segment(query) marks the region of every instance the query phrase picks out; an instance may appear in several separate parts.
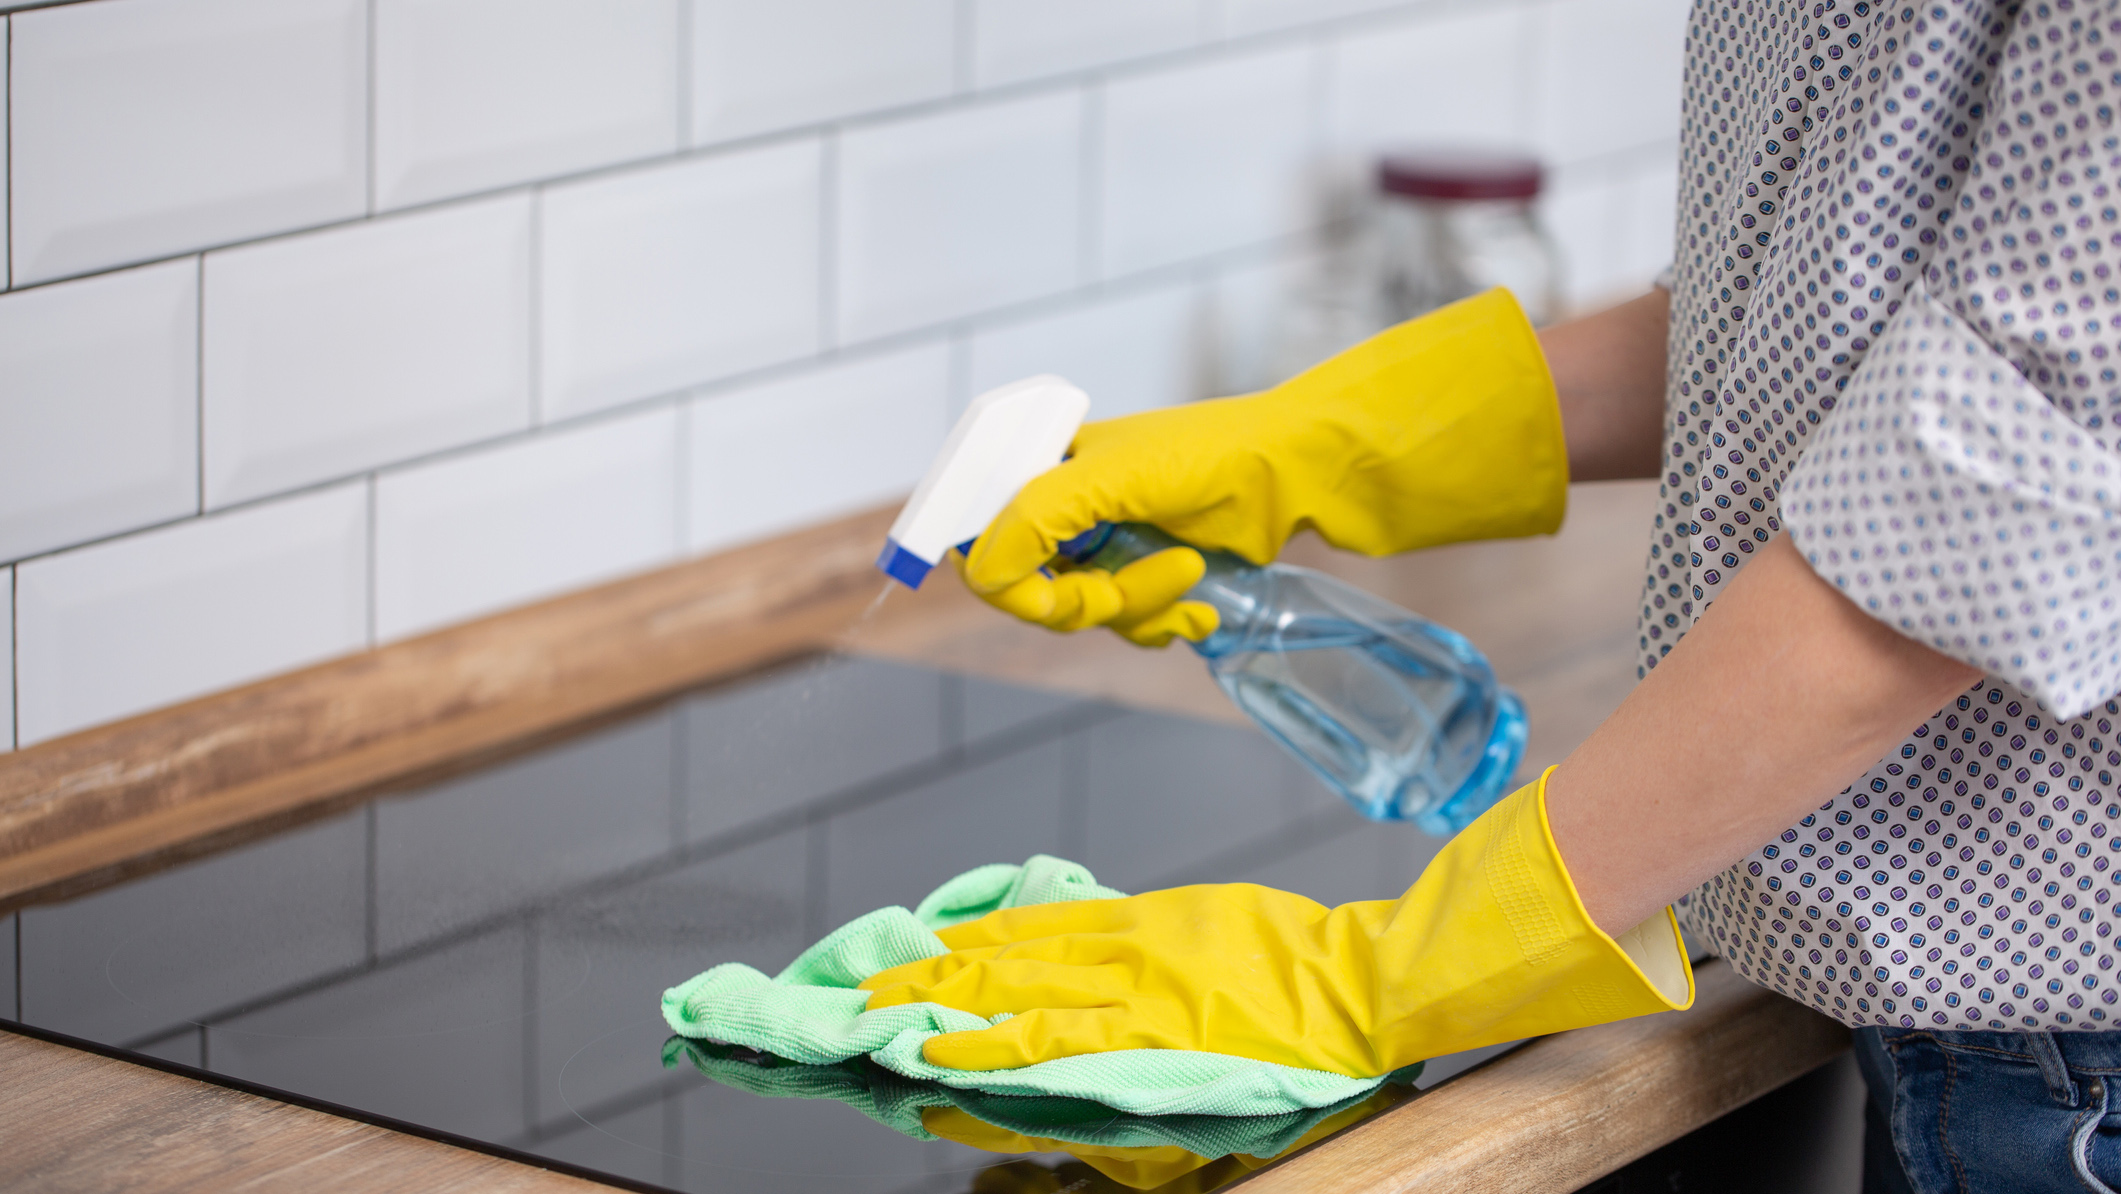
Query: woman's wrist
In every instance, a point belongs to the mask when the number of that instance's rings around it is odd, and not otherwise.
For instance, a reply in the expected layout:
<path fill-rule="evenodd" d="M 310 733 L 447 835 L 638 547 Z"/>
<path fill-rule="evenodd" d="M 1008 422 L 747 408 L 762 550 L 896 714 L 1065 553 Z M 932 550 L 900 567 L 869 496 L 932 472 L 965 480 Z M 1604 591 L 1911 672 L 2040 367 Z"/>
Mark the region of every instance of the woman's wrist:
<path fill-rule="evenodd" d="M 1653 477 L 1660 469 L 1664 419 L 1668 293 L 1655 287 L 1646 295 L 1604 310 L 1542 329 L 1539 336 L 1559 402 L 1572 480 L 1587 481 Z"/>

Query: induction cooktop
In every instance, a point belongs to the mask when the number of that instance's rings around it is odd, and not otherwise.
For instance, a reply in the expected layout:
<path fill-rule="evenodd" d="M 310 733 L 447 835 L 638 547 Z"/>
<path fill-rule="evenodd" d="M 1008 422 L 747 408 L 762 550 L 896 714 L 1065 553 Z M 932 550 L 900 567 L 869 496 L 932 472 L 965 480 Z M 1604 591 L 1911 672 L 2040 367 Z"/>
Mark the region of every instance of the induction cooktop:
<path fill-rule="evenodd" d="M 1059 1119 L 1141 1147 L 1167 1133 L 1161 1152 L 1060 1145 L 1022 1117 L 957 1118 L 952 1141 L 907 1133 L 907 1092 L 862 1066 L 797 1068 L 673 1042 L 657 1011 L 661 991 L 719 961 L 742 961 L 771 973 L 839 923 L 886 904 L 911 905 L 940 882 L 974 866 L 1048 853 L 1084 862 L 1104 884 L 1135 891 L 1198 881 L 1257 881 L 1332 903 L 1399 894 L 1441 844 L 1405 826 L 1365 822 L 1256 732 L 885 662 L 827 655 L 700 691 L 421 789 L 380 796 L 350 811 L 185 865 L 0 920 L 0 1012 L 34 1028 L 499 1151 L 550 1160 L 635 1188 L 823 1194 L 906 1194 L 1154 1188 L 1175 1176 L 1194 1191 L 1242 1180 L 1260 1161 L 1185 1154 L 1203 1138 L 1180 1124 L 1103 1122 L 1096 1108 L 1062 1108 Z M 1327 1119 L 1253 1134 L 1281 1150 L 1314 1140 L 1413 1093 L 1392 1089 Z M 1432 1061 L 1418 1085 L 1432 1085 L 1487 1053 Z"/>

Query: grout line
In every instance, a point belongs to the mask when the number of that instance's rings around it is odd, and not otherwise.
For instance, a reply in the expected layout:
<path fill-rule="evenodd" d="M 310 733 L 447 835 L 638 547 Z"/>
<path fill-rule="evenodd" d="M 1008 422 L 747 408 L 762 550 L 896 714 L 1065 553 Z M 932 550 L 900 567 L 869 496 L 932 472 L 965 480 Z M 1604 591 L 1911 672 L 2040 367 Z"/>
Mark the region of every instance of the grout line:
<path fill-rule="evenodd" d="M 20 678 L 19 591 L 19 568 L 11 565 L 7 569 L 7 582 L 9 593 L 7 631 L 10 643 L 8 684 L 10 688 L 10 749 L 19 749 L 21 708 Z"/>
<path fill-rule="evenodd" d="M 693 0 L 676 0 L 675 26 L 676 42 L 676 76 L 674 81 L 676 153 L 683 154 L 691 147 L 693 94 L 693 47 L 692 43 L 695 14 Z"/>
<path fill-rule="evenodd" d="M 196 514 L 206 514 L 205 486 L 206 448 L 205 444 L 206 414 L 204 405 L 205 389 L 204 377 L 205 351 L 204 339 L 206 310 L 205 282 L 206 256 L 202 253 L 195 258 L 195 432 Z"/>
<path fill-rule="evenodd" d="M 826 131 L 820 139 L 819 215 L 818 240 L 818 342 L 820 354 L 836 352 L 839 347 L 836 322 L 839 300 L 836 283 L 836 264 L 840 251 L 837 224 L 840 202 L 840 178 L 841 132 L 835 128 Z"/>
<path fill-rule="evenodd" d="M 674 422 L 674 454 L 673 495 L 674 506 L 672 551 L 674 559 L 684 559 L 690 556 L 691 528 L 692 464 L 691 442 L 692 398 L 688 392 L 675 397 Z"/>
<path fill-rule="evenodd" d="M 529 196 L 527 311 L 526 362 L 530 427 L 542 427 L 545 422 L 545 399 L 541 349 L 544 341 L 543 214 L 544 186 L 532 186 Z"/>
<path fill-rule="evenodd" d="M 12 58 L 12 15 L 0 18 L 0 54 L 4 54 L 6 85 L 4 93 L 0 93 L 0 115 L 6 118 L 0 130 L 0 167 L 4 167 L 6 186 L 5 194 L 0 196 L 0 202 L 4 202 L 4 222 L 0 222 L 0 267 L 0 288 L 9 289 L 13 288 L 12 235 L 14 166 L 12 158 L 12 120 L 14 113 L 11 91 L 15 73 Z"/>
<path fill-rule="evenodd" d="M 954 25 L 954 90 L 961 95 L 975 90 L 975 51 L 977 32 L 976 0 L 957 0 Z"/>
<path fill-rule="evenodd" d="M 372 218 L 377 212 L 377 182 L 376 159 L 377 124 L 377 0 L 367 0 L 365 14 L 366 52 L 365 74 L 366 92 L 364 99 L 366 124 L 365 133 L 365 187 L 366 213 Z"/>
<path fill-rule="evenodd" d="M 367 478 L 366 503 L 366 575 L 365 579 L 366 601 L 366 631 L 367 645 L 371 650 L 377 645 L 378 631 L 378 590 L 377 565 L 379 532 L 378 505 L 379 477 L 372 472 Z"/>
<path fill-rule="evenodd" d="M 1104 177 L 1103 162 L 1107 121 L 1106 84 L 1103 78 L 1096 78 L 1084 85 L 1080 96 L 1079 168 L 1077 286 L 1093 285 L 1101 281 Z"/>

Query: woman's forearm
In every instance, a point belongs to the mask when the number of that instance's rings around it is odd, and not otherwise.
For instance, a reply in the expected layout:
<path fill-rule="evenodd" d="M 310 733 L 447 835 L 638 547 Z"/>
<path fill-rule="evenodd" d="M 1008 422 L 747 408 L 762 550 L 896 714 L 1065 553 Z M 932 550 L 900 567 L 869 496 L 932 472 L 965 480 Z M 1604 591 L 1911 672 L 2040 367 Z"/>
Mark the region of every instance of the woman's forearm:
<path fill-rule="evenodd" d="M 1684 638 L 1591 737 L 1564 760 L 1547 787 L 1548 810 L 1555 841 L 1592 919 L 1611 934 L 1625 931 L 1783 831 L 1854 781 L 1923 720 L 1981 677 L 1980 670 L 1931 650 L 1863 613 L 1812 570 L 1784 534 L 1774 539 L 1736 576 Z"/>
<path fill-rule="evenodd" d="M 1557 390 L 1568 452 L 1571 481 L 1588 481 L 1652 477 L 1659 470 L 1663 428 L 1669 294 L 1654 287 L 1649 294 L 1611 308 L 1541 330 L 1540 339 Z"/>

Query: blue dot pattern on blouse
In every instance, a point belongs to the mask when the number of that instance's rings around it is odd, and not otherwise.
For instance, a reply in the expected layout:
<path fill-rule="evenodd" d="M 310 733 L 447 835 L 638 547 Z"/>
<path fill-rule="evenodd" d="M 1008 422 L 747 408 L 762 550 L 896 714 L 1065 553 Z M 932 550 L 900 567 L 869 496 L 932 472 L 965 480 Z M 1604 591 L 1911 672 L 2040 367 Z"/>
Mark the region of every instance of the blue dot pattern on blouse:
<path fill-rule="evenodd" d="M 1850 788 L 1680 903 L 1683 922 L 1749 978 L 1850 1024 L 1963 1029 L 2121 1027 L 2115 939 L 2121 920 L 2121 746 L 2120 467 L 2112 424 L 2121 395 L 2121 227 L 2115 99 L 2121 96 L 2121 3 L 1696 1 L 1689 24 L 1669 368 L 1667 459 L 1641 617 L 1641 669 L 1653 669 L 1726 581 L 1784 525 L 1816 570 L 1876 618 L 1990 674 L 1934 716 Z"/>

